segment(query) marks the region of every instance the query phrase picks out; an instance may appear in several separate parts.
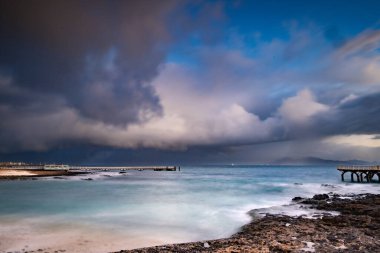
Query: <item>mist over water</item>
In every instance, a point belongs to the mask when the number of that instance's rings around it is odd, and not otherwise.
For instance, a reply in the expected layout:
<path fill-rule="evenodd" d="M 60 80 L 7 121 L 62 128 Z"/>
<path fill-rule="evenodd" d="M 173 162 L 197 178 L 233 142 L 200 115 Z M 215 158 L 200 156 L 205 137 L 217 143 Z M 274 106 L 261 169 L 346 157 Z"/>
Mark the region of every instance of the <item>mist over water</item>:
<path fill-rule="evenodd" d="M 0 241 L 5 243 L 0 244 L 0 251 L 21 250 L 26 247 L 31 250 L 39 248 L 54 249 L 67 249 L 71 252 L 87 250 L 93 252 L 102 252 L 162 244 L 214 239 L 229 236 L 238 231 L 240 227 L 251 220 L 247 213 L 251 209 L 268 208 L 274 212 L 281 212 L 281 206 L 289 204 L 292 198 L 296 196 L 310 197 L 314 194 L 331 192 L 348 193 L 379 192 L 380 188 L 378 184 L 354 184 L 341 182 L 339 172 L 333 167 L 277 166 L 196 166 L 181 168 L 181 172 L 131 171 L 126 174 L 115 172 L 101 172 L 89 175 L 59 179 L 50 178 L 21 181 L 0 181 Z M 287 208 L 287 212 L 297 214 L 297 210 Z M 91 181 L 81 180 L 89 177 L 94 179 Z"/>

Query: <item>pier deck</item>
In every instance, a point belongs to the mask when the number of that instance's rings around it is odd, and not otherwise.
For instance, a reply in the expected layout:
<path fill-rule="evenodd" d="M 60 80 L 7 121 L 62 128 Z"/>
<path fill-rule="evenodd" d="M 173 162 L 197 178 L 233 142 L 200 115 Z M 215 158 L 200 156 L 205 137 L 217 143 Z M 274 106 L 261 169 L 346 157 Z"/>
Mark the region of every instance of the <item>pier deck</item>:
<path fill-rule="evenodd" d="M 355 166 L 338 166 L 336 170 L 341 171 L 341 180 L 344 181 L 344 176 L 347 172 L 351 173 L 351 182 L 380 182 L 380 167 L 379 165 L 369 166 L 359 166 L 353 165 Z M 377 180 L 375 180 L 375 176 L 377 176 Z"/>

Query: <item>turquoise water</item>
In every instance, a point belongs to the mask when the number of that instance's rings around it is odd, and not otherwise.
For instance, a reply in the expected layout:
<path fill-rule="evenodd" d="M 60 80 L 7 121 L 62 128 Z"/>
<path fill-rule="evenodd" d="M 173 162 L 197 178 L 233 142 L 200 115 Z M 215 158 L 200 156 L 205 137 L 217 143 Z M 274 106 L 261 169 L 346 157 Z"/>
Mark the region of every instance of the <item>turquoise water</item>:
<path fill-rule="evenodd" d="M 332 191 L 342 193 L 378 192 L 380 188 L 375 184 L 363 184 L 341 183 L 340 174 L 334 167 L 276 166 L 195 166 L 193 167 L 182 167 L 180 172 L 131 171 L 124 175 L 117 172 L 102 172 L 85 176 L 69 177 L 62 179 L 46 178 L 37 180 L 15 181 L 0 181 L 0 239 L 8 239 L 9 243 L 0 245 L 0 251 L 19 250 L 26 246 L 52 249 L 67 248 L 73 252 L 87 250 L 98 252 L 170 243 L 212 239 L 229 236 L 250 220 L 247 211 L 260 208 L 270 208 L 288 204 L 293 196 L 312 196 L 313 194 Z M 9 233 L 20 234 L 20 236 L 9 237 Z M 89 177 L 94 179 L 91 181 L 81 180 Z M 60 242 L 55 241 L 59 236 Z"/>

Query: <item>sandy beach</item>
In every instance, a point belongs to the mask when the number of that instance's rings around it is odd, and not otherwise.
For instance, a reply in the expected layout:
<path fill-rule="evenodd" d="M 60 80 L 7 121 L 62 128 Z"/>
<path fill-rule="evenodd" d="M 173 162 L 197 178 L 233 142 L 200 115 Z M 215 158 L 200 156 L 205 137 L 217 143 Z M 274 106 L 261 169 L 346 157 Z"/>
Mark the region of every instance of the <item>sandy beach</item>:
<path fill-rule="evenodd" d="M 83 172 L 75 172 L 63 170 L 44 170 L 24 169 L 0 169 L 0 179 L 19 179 L 32 177 L 36 177 L 57 176 L 67 176 L 71 175 L 86 174 Z"/>
<path fill-rule="evenodd" d="M 39 175 L 36 172 L 28 170 L 19 170 L 5 169 L 1 169 L 0 172 L 0 177 L 4 177 L 19 176 L 32 176 Z"/>

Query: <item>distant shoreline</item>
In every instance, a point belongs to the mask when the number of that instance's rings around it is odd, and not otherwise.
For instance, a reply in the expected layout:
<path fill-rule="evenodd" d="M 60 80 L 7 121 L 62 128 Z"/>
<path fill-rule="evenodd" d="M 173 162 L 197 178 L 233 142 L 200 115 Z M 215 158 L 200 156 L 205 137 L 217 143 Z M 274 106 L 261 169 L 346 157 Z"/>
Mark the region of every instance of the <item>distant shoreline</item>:
<path fill-rule="evenodd" d="M 320 210 L 326 210 L 326 213 L 321 218 L 313 219 L 305 218 L 301 216 L 296 217 L 292 217 L 284 215 L 271 215 L 267 214 L 264 218 L 252 221 L 248 224 L 242 227 L 241 231 L 228 238 L 222 239 L 175 244 L 120 251 L 117 253 L 148 253 L 171 252 L 281 252 L 343 252 L 377 252 L 380 248 L 380 194 L 362 194 L 354 195 L 320 194 L 307 199 L 297 197 L 292 200 L 302 205 L 307 205 L 312 208 Z M 327 211 L 335 211 L 340 212 L 339 216 L 331 216 Z"/>
<path fill-rule="evenodd" d="M 0 180 L 3 179 L 9 180 L 18 179 L 22 179 L 38 177 L 60 176 L 73 176 L 81 174 L 88 174 L 85 172 L 80 172 L 61 170 L 52 170 L 30 169 L 0 169 Z"/>

